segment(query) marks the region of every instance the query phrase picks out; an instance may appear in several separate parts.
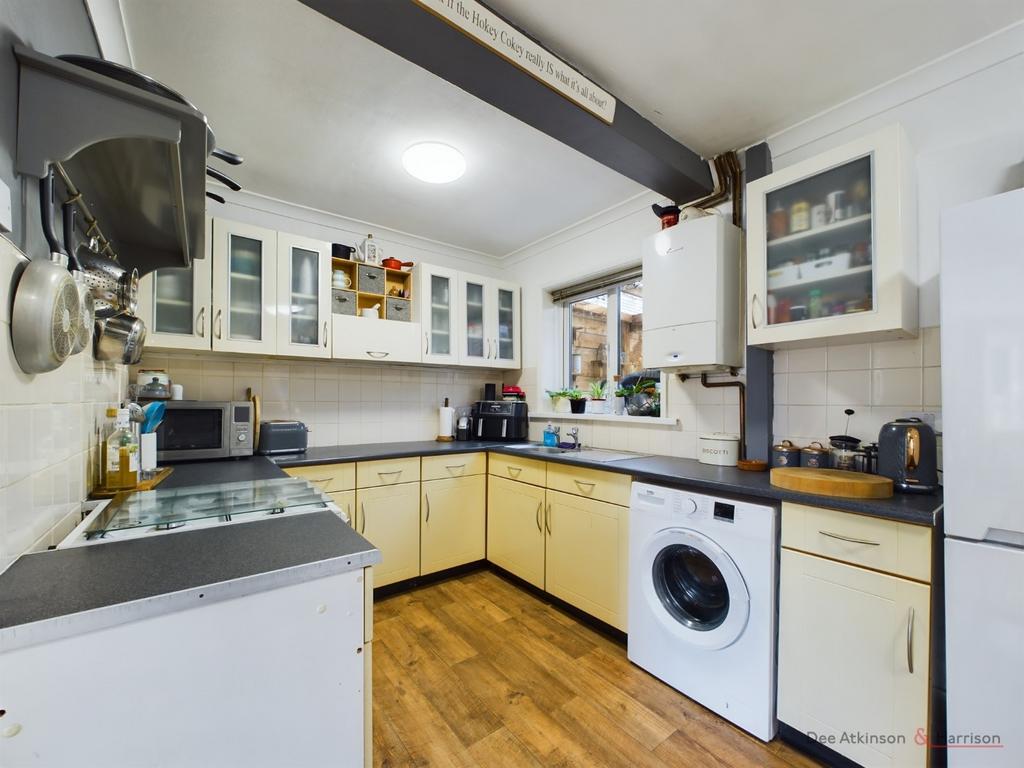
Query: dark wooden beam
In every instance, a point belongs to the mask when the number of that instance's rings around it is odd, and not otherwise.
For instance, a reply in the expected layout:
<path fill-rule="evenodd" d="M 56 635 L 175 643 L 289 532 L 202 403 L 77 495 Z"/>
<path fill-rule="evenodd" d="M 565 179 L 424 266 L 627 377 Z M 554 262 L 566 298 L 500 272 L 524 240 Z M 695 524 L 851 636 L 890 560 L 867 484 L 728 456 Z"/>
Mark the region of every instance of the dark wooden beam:
<path fill-rule="evenodd" d="M 710 169 L 700 156 L 653 125 L 620 100 L 612 124 L 602 121 L 410 0 L 300 0 L 304 4 L 361 35 L 644 186 L 680 203 L 694 200 L 711 192 L 712 182 Z"/>

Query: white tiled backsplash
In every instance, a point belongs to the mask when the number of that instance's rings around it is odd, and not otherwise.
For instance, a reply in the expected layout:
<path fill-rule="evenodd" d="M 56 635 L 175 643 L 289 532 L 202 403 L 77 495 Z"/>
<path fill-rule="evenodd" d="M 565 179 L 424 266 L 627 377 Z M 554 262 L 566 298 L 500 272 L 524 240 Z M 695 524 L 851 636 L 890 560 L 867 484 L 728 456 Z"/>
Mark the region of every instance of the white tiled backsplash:
<path fill-rule="evenodd" d="M 482 398 L 485 382 L 502 383 L 502 375 L 492 372 L 374 365 L 364 366 L 338 361 L 295 362 L 286 360 L 242 359 L 205 355 L 147 353 L 139 367 L 167 369 L 173 383 L 183 385 L 185 399 L 218 400 L 244 399 L 250 386 L 262 399 L 261 419 L 300 419 L 310 428 L 309 445 L 319 446 L 435 439 L 438 431 L 438 409 L 447 396 L 453 407 L 467 406 Z"/>
<path fill-rule="evenodd" d="M 849 421 L 849 434 L 868 442 L 875 442 L 882 426 L 887 422 L 911 412 L 935 412 L 941 426 L 940 335 L 939 327 L 923 328 L 918 339 L 846 346 L 822 347 L 776 352 L 774 358 L 774 433 L 776 441 L 788 439 L 801 446 L 817 440 L 826 444 L 828 435 L 847 434 L 845 409 L 856 411 Z"/>
<path fill-rule="evenodd" d="M 98 453 L 98 431 L 108 407 L 120 403 L 126 382 L 126 367 L 94 362 L 88 352 L 73 356 L 54 372 L 32 376 L 23 373 L 18 366 L 12 350 L 9 309 L 15 271 L 25 260 L 11 243 L 0 236 L 0 306 L 4 307 L 0 320 L 0 572 L 22 553 L 44 549 L 62 539 L 78 520 L 79 505 L 95 482 Z"/>

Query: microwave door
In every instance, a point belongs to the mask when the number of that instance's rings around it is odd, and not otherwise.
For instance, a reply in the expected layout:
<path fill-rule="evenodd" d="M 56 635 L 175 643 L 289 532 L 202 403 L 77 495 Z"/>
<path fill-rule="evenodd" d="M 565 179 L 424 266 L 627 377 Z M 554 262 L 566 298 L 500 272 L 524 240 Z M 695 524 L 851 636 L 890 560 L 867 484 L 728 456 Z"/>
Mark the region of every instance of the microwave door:
<path fill-rule="evenodd" d="M 164 420 L 157 431 L 157 446 L 158 456 L 161 460 L 218 458 L 227 456 L 230 433 L 230 427 L 223 408 L 190 407 L 192 408 L 173 408 L 166 411 Z"/>

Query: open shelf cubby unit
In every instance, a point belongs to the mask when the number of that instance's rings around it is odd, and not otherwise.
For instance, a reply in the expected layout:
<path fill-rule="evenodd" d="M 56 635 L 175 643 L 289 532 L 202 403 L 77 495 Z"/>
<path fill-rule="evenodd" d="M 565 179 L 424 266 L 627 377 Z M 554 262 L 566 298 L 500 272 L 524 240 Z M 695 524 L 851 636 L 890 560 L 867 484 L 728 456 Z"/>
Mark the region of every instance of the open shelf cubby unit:
<path fill-rule="evenodd" d="M 343 291 L 355 302 L 333 303 L 334 313 L 341 313 L 338 308 L 343 305 L 354 306 L 354 310 L 346 313 L 360 315 L 362 310 L 378 306 L 380 318 L 384 319 L 406 321 L 411 319 L 413 275 L 411 271 L 389 269 L 375 265 L 341 258 L 332 258 L 332 273 L 343 272 L 348 278 L 348 288 L 341 288 L 332 281 L 332 288 L 336 295 Z"/>

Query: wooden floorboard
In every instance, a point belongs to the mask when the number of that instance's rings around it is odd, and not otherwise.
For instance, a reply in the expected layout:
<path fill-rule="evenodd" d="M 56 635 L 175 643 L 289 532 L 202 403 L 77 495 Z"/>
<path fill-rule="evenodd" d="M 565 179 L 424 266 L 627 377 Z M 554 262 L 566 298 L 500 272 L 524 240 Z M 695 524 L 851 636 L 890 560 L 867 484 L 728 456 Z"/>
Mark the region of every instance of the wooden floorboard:
<path fill-rule="evenodd" d="M 818 763 L 780 742 L 762 743 L 630 663 L 623 646 L 491 571 L 478 571 L 383 599 L 375 604 L 373 723 L 374 765 L 382 768 L 451 766 L 459 768 L 563 768 L 663 768 L 700 765 L 715 768 L 812 768 Z"/>

